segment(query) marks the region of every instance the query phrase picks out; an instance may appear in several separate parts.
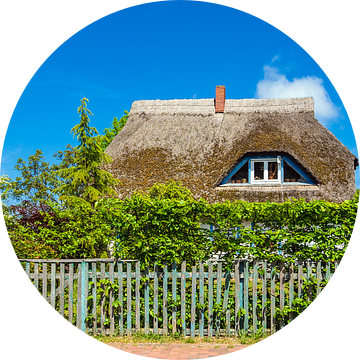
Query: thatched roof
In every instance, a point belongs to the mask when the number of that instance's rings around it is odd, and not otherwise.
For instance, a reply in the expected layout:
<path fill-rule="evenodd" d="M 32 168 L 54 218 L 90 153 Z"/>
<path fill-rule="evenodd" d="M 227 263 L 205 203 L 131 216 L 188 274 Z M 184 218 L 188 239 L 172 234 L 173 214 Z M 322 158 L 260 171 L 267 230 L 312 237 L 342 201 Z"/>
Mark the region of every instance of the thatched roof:
<path fill-rule="evenodd" d="M 121 198 L 127 197 L 135 190 L 144 190 L 150 187 L 156 182 L 164 182 L 168 180 L 181 180 L 184 185 L 190 189 L 197 198 L 202 197 L 212 202 L 216 201 L 242 199 L 249 201 L 272 201 L 281 202 L 289 198 L 322 199 L 338 202 L 351 198 L 355 192 L 355 184 L 354 161 L 358 160 L 341 142 L 314 117 L 314 103 L 312 98 L 293 98 L 269 100 L 258 99 L 226 100 L 224 113 L 215 113 L 214 99 L 174 100 L 153 100 L 133 102 L 127 124 L 111 143 L 106 151 L 114 160 L 109 169 L 122 183 L 118 190 Z M 286 185 L 236 187 L 228 188 L 218 186 L 244 155 L 261 153 L 287 154 L 305 170 L 315 180 L 316 185 Z"/>

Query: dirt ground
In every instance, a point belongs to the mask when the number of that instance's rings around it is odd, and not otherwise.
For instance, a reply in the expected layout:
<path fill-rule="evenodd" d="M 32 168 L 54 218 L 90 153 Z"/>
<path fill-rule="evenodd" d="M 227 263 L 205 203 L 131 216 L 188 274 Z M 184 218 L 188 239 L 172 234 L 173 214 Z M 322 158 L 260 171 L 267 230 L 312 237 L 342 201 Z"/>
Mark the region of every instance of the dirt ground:
<path fill-rule="evenodd" d="M 189 359 L 202 359 L 231 353 L 245 348 L 248 345 L 234 344 L 226 344 L 210 343 L 206 344 L 202 343 L 187 344 L 181 343 L 165 343 L 161 344 L 151 343 L 108 343 L 108 345 L 126 352 L 151 358 L 162 359 L 184 360 Z"/>

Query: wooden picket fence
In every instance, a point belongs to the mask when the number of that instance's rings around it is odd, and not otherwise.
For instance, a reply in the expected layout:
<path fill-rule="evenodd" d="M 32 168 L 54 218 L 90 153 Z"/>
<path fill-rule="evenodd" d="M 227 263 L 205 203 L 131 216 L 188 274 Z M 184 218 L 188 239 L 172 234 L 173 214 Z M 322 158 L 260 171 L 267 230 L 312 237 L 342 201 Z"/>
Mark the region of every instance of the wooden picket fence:
<path fill-rule="evenodd" d="M 284 318 L 278 320 L 276 316 L 277 309 L 283 310 L 285 306 L 292 308 L 295 296 L 314 299 L 321 291 L 320 282 L 303 294 L 303 281 L 314 277 L 317 281 L 329 280 L 339 264 L 327 262 L 286 264 L 282 262 L 269 264 L 265 261 L 235 260 L 232 269 L 227 270 L 222 261 L 210 261 L 193 266 L 182 263 L 180 269 L 174 264 L 142 269 L 139 260 L 98 259 L 64 260 L 21 259 L 24 270 L 35 286 L 57 311 L 84 332 L 105 335 L 109 334 L 130 335 L 137 332 L 160 334 L 178 333 L 188 336 L 230 336 L 243 331 L 249 333 L 276 331 L 285 325 Z M 294 316 L 290 314 L 287 320 L 291 321 Z"/>

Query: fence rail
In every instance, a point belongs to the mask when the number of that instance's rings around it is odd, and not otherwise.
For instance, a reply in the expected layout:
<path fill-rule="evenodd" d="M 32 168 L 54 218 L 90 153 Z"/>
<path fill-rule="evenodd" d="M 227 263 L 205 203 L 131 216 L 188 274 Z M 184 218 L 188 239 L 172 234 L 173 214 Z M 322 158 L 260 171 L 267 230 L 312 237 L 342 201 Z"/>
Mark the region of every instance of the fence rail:
<path fill-rule="evenodd" d="M 282 262 L 269 264 L 263 261 L 236 260 L 230 270 L 220 261 L 212 261 L 191 266 L 185 263 L 160 266 L 155 264 L 152 268 L 142 268 L 140 262 L 131 260 L 106 259 L 62 260 L 20 259 L 21 264 L 34 285 L 57 311 L 84 332 L 103 335 L 110 334 L 130 335 L 135 332 L 156 333 L 160 334 L 177 333 L 192 336 L 209 337 L 221 335 L 230 336 L 242 331 L 255 333 L 260 329 L 264 332 L 273 332 L 282 327 L 294 318 L 294 313 L 289 310 L 289 315 L 283 316 L 284 309 L 292 309 L 297 299 L 313 300 L 322 290 L 324 280 L 328 281 L 339 264 L 327 262 L 286 264 Z M 304 294 L 304 281 L 315 278 Z"/>

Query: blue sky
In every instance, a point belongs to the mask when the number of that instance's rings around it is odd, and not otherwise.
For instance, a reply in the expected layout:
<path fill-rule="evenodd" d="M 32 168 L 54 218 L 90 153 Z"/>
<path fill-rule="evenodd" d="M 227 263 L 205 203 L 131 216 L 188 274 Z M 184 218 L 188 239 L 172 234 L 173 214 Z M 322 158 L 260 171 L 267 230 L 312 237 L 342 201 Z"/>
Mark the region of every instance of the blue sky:
<path fill-rule="evenodd" d="M 8 128 L 2 153 L 1 174 L 7 174 L 14 179 L 18 172 L 12 171 L 18 157 L 25 159 L 37 149 L 42 150 L 47 161 L 53 162 L 52 155 L 59 150 L 64 150 L 67 144 L 77 145 L 69 131 L 78 121 L 77 109 L 83 96 L 90 100 L 88 107 L 94 113 L 91 123 L 101 134 L 104 128 L 109 127 L 114 116 L 121 117 L 125 109 L 129 110 L 134 100 L 152 99 L 214 98 L 216 85 L 225 85 L 227 99 L 295 97 L 313 96 L 315 100 L 315 112 L 317 119 L 357 156 L 357 150 L 354 135 L 345 109 L 338 94 L 325 74 L 312 58 L 292 40 L 277 29 L 255 17 L 234 9 L 214 4 L 197 2 L 172 1 L 135 6 L 107 16 L 91 24 L 73 36 L 63 44 L 46 60 L 33 77 L 24 91 L 15 109 Z"/>

